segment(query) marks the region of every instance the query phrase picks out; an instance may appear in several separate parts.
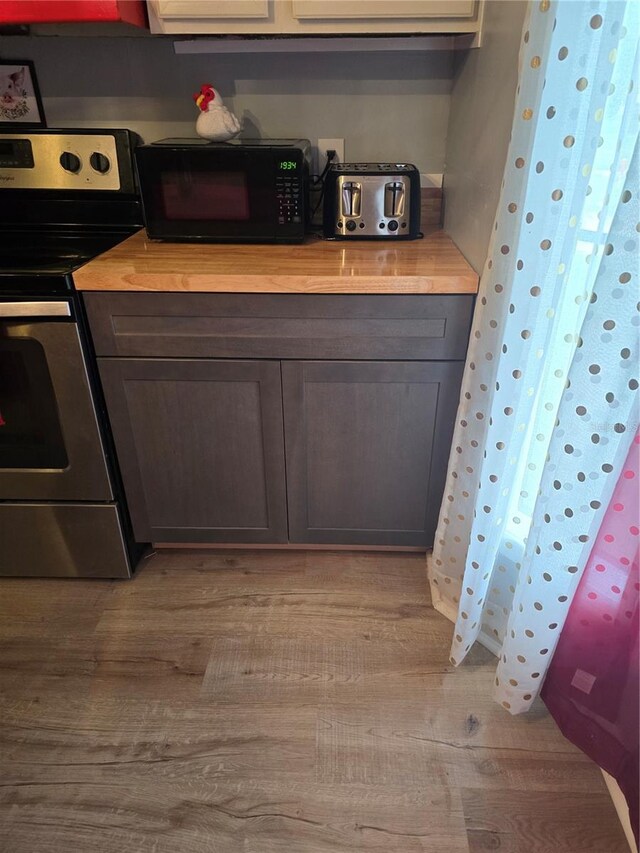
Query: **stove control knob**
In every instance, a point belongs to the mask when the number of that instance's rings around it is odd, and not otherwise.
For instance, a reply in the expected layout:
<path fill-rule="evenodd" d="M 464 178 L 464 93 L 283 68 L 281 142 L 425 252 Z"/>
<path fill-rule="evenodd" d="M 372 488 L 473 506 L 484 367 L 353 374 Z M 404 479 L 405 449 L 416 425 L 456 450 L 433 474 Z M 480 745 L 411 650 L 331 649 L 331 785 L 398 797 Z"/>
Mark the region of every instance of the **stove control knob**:
<path fill-rule="evenodd" d="M 59 162 L 63 169 L 74 174 L 79 172 L 81 167 L 81 162 L 79 157 L 71 152 L 65 151 L 60 155 Z"/>
<path fill-rule="evenodd" d="M 111 164 L 107 156 L 98 152 L 93 152 L 90 157 L 90 165 L 95 171 L 101 174 L 105 174 L 109 171 Z"/>

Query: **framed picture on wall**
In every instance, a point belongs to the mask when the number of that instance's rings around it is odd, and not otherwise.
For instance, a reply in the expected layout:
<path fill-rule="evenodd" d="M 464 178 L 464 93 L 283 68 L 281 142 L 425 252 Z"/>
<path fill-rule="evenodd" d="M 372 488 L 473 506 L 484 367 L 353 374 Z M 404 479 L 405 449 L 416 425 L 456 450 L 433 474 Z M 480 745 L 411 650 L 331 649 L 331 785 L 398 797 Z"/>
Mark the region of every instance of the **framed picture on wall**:
<path fill-rule="evenodd" d="M 42 127 L 46 126 L 45 116 L 38 86 L 33 62 L 26 60 L 6 60 L 0 59 L 0 130 Z"/>

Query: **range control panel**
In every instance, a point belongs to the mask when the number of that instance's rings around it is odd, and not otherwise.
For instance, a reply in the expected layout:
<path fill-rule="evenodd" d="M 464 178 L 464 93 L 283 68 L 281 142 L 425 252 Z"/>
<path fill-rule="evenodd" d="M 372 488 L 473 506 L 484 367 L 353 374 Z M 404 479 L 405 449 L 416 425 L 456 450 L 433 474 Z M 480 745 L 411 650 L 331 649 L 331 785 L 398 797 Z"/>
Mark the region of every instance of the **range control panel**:
<path fill-rule="evenodd" d="M 121 185 L 115 136 L 108 134 L 46 133 L 34 134 L 0 134 L 0 188 L 54 190 L 120 190 Z"/>

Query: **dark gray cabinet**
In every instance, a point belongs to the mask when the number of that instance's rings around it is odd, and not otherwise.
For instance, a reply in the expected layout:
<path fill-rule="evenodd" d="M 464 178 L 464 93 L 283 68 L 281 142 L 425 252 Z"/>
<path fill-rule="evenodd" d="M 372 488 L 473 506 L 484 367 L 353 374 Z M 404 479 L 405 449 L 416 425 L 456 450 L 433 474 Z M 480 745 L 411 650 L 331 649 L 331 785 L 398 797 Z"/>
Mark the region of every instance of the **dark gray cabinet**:
<path fill-rule="evenodd" d="M 443 488 L 474 298 L 460 295 L 404 296 L 244 294 L 86 293 L 84 298 L 98 359 L 108 410 L 136 537 L 142 541 L 169 542 L 320 543 L 330 545 L 429 546 L 432 542 Z"/>
<path fill-rule="evenodd" d="M 414 546 L 431 544 L 437 520 L 463 365 L 457 362 L 321 362 L 287 362 L 282 364 L 290 541 L 302 543 L 388 545 Z"/>
<path fill-rule="evenodd" d="M 271 361 L 224 361 L 169 359 L 99 359 L 99 368 L 136 538 L 141 541 L 170 542 L 286 542 L 287 534 L 280 363 Z"/>

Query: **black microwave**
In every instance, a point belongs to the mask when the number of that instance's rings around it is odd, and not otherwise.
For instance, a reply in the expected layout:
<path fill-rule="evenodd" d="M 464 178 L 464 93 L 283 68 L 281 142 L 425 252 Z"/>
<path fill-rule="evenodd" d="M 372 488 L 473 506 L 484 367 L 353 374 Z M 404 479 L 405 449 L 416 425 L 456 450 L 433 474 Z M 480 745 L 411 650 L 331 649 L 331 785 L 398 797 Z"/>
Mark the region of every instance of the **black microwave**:
<path fill-rule="evenodd" d="M 259 139 L 217 143 L 196 139 L 168 139 L 138 147 L 135 156 L 148 238 L 165 241 L 287 243 L 302 242 L 309 217 L 309 181 L 311 146 L 309 140 Z"/>

